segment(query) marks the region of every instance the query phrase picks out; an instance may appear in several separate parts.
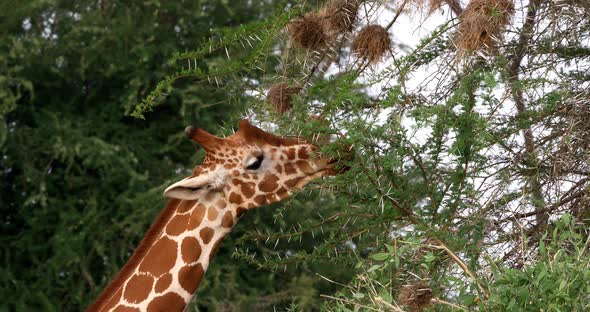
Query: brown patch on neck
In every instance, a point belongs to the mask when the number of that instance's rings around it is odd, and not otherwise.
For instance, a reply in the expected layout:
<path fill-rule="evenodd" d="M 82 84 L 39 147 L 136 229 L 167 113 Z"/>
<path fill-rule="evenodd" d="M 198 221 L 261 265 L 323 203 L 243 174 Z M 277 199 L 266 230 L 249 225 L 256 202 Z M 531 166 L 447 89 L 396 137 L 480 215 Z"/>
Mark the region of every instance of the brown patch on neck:
<path fill-rule="evenodd" d="M 96 301 L 87 308 L 86 312 L 96 312 L 102 310 L 106 304 L 112 304 L 109 309 L 119 302 L 117 297 L 117 302 L 109 302 L 113 295 L 118 291 L 140 263 L 147 252 L 162 231 L 164 227 L 173 215 L 182 201 L 177 199 L 170 199 L 165 208 L 156 219 L 139 245 L 136 249 L 134 253 L 108 286 L 107 286 L 99 296 Z"/>
<path fill-rule="evenodd" d="M 266 174 L 266 175 L 263 181 L 259 183 L 258 187 L 261 191 L 266 192 L 271 192 L 278 188 L 278 184 L 276 183 L 280 180 L 279 179 L 276 175 L 272 174 Z"/>
<path fill-rule="evenodd" d="M 231 229 L 233 226 L 235 222 L 234 223 L 234 218 L 231 212 L 232 211 L 226 211 L 224 215 L 221 223 L 222 227 L 229 228 Z"/>

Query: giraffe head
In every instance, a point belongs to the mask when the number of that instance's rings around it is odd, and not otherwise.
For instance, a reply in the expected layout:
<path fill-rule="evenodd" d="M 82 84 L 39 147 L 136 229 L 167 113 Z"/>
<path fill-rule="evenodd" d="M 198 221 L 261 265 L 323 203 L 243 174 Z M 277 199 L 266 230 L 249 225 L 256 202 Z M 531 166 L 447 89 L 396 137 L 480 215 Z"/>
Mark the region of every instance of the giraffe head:
<path fill-rule="evenodd" d="M 205 149 L 206 155 L 204 162 L 195 168 L 192 175 L 172 185 L 165 190 L 164 196 L 186 200 L 197 200 L 220 201 L 220 205 L 232 204 L 244 209 L 249 209 L 269 204 L 288 197 L 292 192 L 302 187 L 310 181 L 324 175 L 332 175 L 337 172 L 332 168 L 333 161 L 319 154 L 316 146 L 300 138 L 279 137 L 266 132 L 252 125 L 245 119 L 239 122 L 239 130 L 226 138 L 217 137 L 203 130 L 189 126 L 185 131 L 189 137 Z"/>

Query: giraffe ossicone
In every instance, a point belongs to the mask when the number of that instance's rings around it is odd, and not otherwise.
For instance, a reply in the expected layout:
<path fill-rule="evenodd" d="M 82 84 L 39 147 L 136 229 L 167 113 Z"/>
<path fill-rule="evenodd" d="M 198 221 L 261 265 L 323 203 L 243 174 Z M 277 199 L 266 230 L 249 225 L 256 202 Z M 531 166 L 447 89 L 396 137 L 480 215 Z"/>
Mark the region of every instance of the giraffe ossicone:
<path fill-rule="evenodd" d="M 195 167 L 191 175 L 171 185 L 163 193 L 170 199 L 166 207 L 154 223 L 128 262 L 87 311 L 147 311 L 182 311 L 194 295 L 215 251 L 226 234 L 230 232 L 240 216 L 248 210 L 282 200 L 312 180 L 322 176 L 336 174 L 333 161 L 319 154 L 318 147 L 300 138 L 278 137 L 253 126 L 246 120 L 241 120 L 237 132 L 225 138 L 215 136 L 199 128 L 187 127 L 184 133 L 206 150 L 206 157 L 202 164 Z"/>

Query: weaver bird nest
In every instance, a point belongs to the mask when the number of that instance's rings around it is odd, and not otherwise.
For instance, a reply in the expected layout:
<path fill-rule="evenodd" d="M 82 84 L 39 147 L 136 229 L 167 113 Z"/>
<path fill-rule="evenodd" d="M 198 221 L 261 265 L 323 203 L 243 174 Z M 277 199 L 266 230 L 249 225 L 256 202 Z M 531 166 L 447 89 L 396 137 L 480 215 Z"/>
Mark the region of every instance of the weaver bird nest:
<path fill-rule="evenodd" d="M 267 99 L 271 105 L 277 112 L 279 115 L 283 115 L 284 113 L 292 109 L 291 100 L 291 96 L 297 93 L 302 89 L 299 87 L 291 87 L 286 83 L 277 83 L 271 86 L 267 94 Z"/>
<path fill-rule="evenodd" d="M 296 18 L 289 22 L 288 27 L 289 37 L 301 47 L 310 50 L 318 50 L 323 48 L 329 44 L 334 42 L 339 35 L 350 31 L 354 28 L 360 4 L 365 0 L 330 0 L 317 12 L 312 12 Z"/>
<path fill-rule="evenodd" d="M 360 5 L 363 1 L 359 0 L 329 0 L 326 4 L 320 11 L 321 16 L 325 17 L 326 26 L 331 34 L 334 35 L 352 31 L 356 22 L 358 10 Z"/>
<path fill-rule="evenodd" d="M 291 39 L 303 48 L 311 50 L 317 50 L 327 45 L 332 40 L 331 36 L 327 33 L 327 29 L 325 17 L 317 13 L 313 12 L 297 18 L 288 23 L 288 29 Z"/>
<path fill-rule="evenodd" d="M 419 282 L 409 285 L 403 285 L 399 295 L 399 302 L 403 305 L 410 307 L 414 311 L 421 311 L 425 308 L 432 304 L 431 300 L 433 299 L 432 291 L 430 287 L 421 282 Z"/>
<path fill-rule="evenodd" d="M 512 0 L 471 0 L 463 12 L 459 17 L 460 21 L 458 32 L 455 42 L 460 56 L 464 55 L 465 53 L 483 48 L 494 48 L 496 39 L 500 37 L 501 33 L 509 23 L 511 18 L 514 13 L 514 6 Z"/>
<path fill-rule="evenodd" d="M 371 64 L 378 63 L 392 47 L 392 42 L 386 29 L 378 25 L 370 25 L 363 28 L 355 37 L 352 44 L 352 51 L 359 57 L 367 60 Z"/>

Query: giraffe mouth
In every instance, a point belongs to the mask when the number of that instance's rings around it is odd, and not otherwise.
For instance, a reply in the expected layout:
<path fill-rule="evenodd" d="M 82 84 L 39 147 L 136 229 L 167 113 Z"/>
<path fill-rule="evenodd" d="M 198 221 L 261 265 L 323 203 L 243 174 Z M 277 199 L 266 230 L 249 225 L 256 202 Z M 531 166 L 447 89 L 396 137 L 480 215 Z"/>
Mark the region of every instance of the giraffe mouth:
<path fill-rule="evenodd" d="M 204 188 L 200 186 L 196 187 L 180 186 L 179 186 L 175 188 L 174 189 L 174 190 L 194 192 L 196 192 Z"/>
<path fill-rule="evenodd" d="M 326 168 L 320 171 L 325 175 L 337 175 L 345 172 L 349 170 L 350 166 L 343 164 L 343 162 L 336 158 L 332 158 L 327 161 L 327 168 Z"/>
<path fill-rule="evenodd" d="M 344 152 L 337 157 L 329 158 L 327 161 L 328 168 L 324 170 L 326 175 L 336 175 L 341 174 L 351 169 L 350 165 L 348 163 L 354 160 L 355 156 L 353 147 L 349 145 L 342 145 L 342 151 Z"/>

